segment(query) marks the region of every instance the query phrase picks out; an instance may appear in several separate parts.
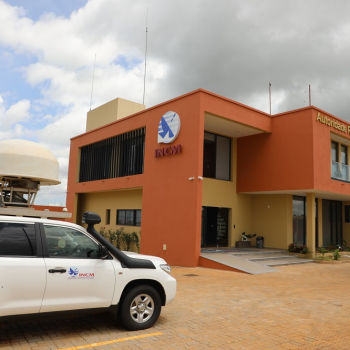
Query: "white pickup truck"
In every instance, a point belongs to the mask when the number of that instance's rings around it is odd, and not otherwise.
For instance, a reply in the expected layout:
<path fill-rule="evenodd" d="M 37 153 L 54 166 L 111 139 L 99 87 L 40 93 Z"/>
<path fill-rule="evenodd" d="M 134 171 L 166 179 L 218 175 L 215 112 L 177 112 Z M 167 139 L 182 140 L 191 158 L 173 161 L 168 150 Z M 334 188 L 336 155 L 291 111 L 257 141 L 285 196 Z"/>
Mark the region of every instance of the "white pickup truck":
<path fill-rule="evenodd" d="M 85 212 L 82 221 L 88 225 L 87 230 L 80 226 L 61 221 L 31 218 L 0 216 L 0 322 L 12 319 L 72 313 L 85 312 L 112 312 L 128 330 L 139 330 L 149 328 L 157 321 L 162 307 L 174 299 L 176 292 L 176 280 L 170 275 L 171 269 L 163 259 L 157 257 L 121 252 L 95 230 L 94 225 L 102 221 L 97 213 Z"/>

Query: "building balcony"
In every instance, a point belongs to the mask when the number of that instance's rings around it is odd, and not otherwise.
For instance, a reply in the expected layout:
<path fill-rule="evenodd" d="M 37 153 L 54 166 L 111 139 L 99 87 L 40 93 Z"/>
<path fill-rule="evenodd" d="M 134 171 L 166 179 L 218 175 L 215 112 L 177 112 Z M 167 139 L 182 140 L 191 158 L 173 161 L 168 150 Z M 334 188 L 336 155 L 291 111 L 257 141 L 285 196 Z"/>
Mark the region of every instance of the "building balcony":
<path fill-rule="evenodd" d="M 350 180 L 349 173 L 350 173 L 348 165 L 332 161 L 331 166 L 331 178 L 334 179 L 343 181 L 350 182 Z"/>

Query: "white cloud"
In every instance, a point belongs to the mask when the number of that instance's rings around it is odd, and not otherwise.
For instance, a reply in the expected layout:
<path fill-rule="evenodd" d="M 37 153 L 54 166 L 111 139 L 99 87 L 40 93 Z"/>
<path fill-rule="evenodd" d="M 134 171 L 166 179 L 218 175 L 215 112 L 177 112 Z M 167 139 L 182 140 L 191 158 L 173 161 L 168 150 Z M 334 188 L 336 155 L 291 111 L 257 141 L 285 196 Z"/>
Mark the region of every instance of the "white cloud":
<path fill-rule="evenodd" d="M 350 2 L 339 0 L 330 1 L 324 0 L 268 0 L 261 2 L 254 1 L 222 0 L 215 3 L 211 0 L 136 0 L 132 1 L 110 0 L 92 0 L 68 17 L 56 16 L 52 13 L 45 13 L 36 21 L 26 17 L 25 10 L 0 0 L 0 60 L 17 73 L 20 68 L 23 80 L 17 91 L 1 83 L 0 121 L 6 126 L 0 129 L 0 138 L 27 138 L 40 142 L 53 152 L 60 162 L 62 185 L 42 190 L 37 199 L 49 202 L 49 198 L 61 198 L 58 202 L 65 201 L 65 196 L 70 138 L 85 131 L 86 114 L 89 109 L 94 59 L 96 53 L 96 65 L 92 103 L 93 108 L 117 97 L 142 103 L 143 91 L 146 12 L 148 7 L 148 51 L 146 93 L 146 106 L 151 106 L 198 88 L 203 88 L 269 112 L 268 83 L 272 82 L 272 112 L 277 113 L 307 105 L 309 97 L 304 94 L 311 83 L 313 104 L 341 118 L 349 119 L 348 110 L 350 79 L 347 68 L 350 57 L 350 43 L 348 39 Z M 35 90 L 35 97 L 30 93 Z"/>
<path fill-rule="evenodd" d="M 30 114 L 29 112 L 31 103 L 28 99 L 21 100 L 7 108 L 6 109 L 5 102 L 0 95 L 0 122 L 1 128 L 0 135 L 11 135 L 15 136 L 21 134 L 21 123 L 30 120 Z"/>

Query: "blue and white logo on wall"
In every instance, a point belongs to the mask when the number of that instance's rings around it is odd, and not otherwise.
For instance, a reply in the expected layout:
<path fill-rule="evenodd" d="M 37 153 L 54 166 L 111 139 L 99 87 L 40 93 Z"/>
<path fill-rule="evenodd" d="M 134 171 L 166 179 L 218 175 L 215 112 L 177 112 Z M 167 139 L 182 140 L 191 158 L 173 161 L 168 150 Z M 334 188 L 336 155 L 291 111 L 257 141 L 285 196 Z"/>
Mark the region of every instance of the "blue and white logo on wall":
<path fill-rule="evenodd" d="M 160 121 L 158 128 L 158 143 L 170 143 L 174 141 L 177 137 L 180 131 L 181 124 L 179 115 L 173 111 L 169 111 L 163 115 Z"/>

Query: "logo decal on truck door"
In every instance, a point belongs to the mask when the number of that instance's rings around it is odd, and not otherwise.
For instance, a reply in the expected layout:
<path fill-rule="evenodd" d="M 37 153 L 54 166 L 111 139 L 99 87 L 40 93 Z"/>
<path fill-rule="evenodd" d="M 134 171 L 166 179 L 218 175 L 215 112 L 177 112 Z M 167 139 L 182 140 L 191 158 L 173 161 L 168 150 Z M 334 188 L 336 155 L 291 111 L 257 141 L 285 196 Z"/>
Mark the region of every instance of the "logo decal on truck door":
<path fill-rule="evenodd" d="M 80 268 L 74 267 L 70 267 L 68 273 L 68 279 L 94 279 L 95 275 L 95 269 L 90 267 L 78 267 Z"/>

